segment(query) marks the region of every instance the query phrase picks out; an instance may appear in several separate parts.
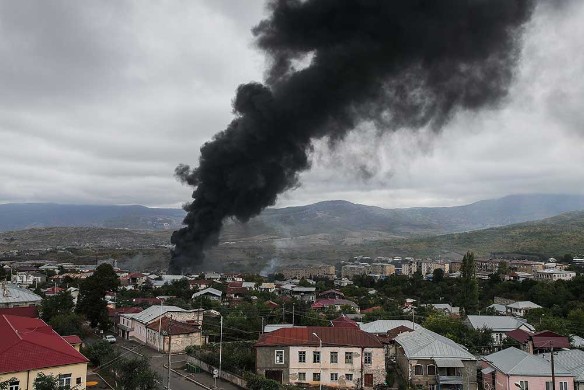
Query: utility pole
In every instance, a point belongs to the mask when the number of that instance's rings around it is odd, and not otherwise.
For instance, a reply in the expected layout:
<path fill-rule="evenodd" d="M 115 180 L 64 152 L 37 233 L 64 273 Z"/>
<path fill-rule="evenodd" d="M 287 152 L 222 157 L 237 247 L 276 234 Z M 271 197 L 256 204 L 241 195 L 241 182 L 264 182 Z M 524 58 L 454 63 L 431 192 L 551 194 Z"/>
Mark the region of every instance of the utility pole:
<path fill-rule="evenodd" d="M 264 332 L 264 318 L 262 315 L 261 320 L 261 332 L 259 333 L 263 334 Z"/>
<path fill-rule="evenodd" d="M 223 317 L 221 314 L 220 321 L 220 340 L 219 359 L 219 377 L 221 377 L 222 371 L 222 350 L 223 330 Z"/>
<path fill-rule="evenodd" d="M 169 336 L 168 351 L 168 373 L 167 386 L 167 390 L 171 390 L 170 382 L 171 380 L 171 334 L 172 318 L 172 314 L 169 318 L 169 323 L 167 328 L 168 338 Z"/>
<path fill-rule="evenodd" d="M 552 390 L 554 390 L 556 389 L 555 384 L 555 374 L 554 355 L 554 349 L 552 344 L 551 349 L 551 366 L 552 384 Z M 550 342 L 551 344 L 551 341 Z"/>
<path fill-rule="evenodd" d="M 293 304 L 292 317 L 292 324 L 294 327 L 295 321 L 295 304 Z"/>
<path fill-rule="evenodd" d="M 285 307 L 283 303 L 282 308 L 282 321 L 284 324 L 285 320 Z"/>

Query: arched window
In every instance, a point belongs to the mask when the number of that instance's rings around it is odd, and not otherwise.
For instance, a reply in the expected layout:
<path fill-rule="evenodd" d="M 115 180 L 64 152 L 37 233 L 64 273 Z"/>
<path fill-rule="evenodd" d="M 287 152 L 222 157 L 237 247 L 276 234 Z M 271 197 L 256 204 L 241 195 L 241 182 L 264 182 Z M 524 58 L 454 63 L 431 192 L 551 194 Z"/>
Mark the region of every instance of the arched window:
<path fill-rule="evenodd" d="M 436 375 L 436 366 L 434 365 L 428 365 L 427 368 L 427 375 Z"/>
<path fill-rule="evenodd" d="M 423 366 L 419 364 L 416 364 L 414 368 L 414 374 L 417 375 L 424 375 L 424 373 Z"/>

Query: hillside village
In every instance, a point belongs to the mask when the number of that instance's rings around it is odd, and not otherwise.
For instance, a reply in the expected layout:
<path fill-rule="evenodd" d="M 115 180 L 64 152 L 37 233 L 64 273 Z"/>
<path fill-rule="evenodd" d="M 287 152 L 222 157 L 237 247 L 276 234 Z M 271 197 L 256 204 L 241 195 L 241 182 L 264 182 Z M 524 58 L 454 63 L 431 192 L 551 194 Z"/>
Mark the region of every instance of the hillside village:
<path fill-rule="evenodd" d="M 173 375 L 179 374 L 197 386 L 216 386 L 217 380 L 222 388 L 334 388 L 525 389 L 551 389 L 552 375 L 559 390 L 578 389 L 584 382 L 584 306 L 584 277 L 579 275 L 579 257 L 568 264 L 551 259 L 546 262 L 518 259 L 477 259 L 469 252 L 461 261 L 359 256 L 335 265 L 298 266 L 282 268 L 267 276 L 209 272 L 193 275 L 130 272 L 118 268 L 114 260 L 85 265 L 39 261 L 3 263 L 0 308 L 3 348 L 0 359 L 0 379 L 10 390 L 39 388 L 38 380 L 52 381 L 60 388 L 159 388 L 167 385 L 169 376 L 147 352 L 128 357 L 124 354 L 137 348 L 170 358 Z M 122 375 L 124 367 L 141 366 L 143 384 L 132 384 L 135 375 Z M 35 360 L 29 357 L 32 350 L 37 351 Z"/>

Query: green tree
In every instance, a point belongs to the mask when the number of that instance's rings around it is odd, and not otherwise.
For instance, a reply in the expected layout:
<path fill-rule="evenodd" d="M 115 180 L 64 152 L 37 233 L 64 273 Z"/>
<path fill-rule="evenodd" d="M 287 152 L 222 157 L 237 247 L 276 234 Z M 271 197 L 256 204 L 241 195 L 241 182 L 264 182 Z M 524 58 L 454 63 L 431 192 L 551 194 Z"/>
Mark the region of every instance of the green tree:
<path fill-rule="evenodd" d="M 134 358 L 132 359 L 118 359 L 114 364 L 113 370 L 118 388 L 121 390 L 155 390 L 159 388 L 160 377 L 151 369 L 147 358 Z"/>
<path fill-rule="evenodd" d="M 109 325 L 109 320 L 107 310 L 107 305 L 105 299 L 106 292 L 111 291 L 116 291 L 120 284 L 119 279 L 112 266 L 104 263 L 98 266 L 94 274 L 87 278 L 81 283 L 78 299 L 77 312 L 85 315 L 90 322 L 90 325 L 94 328 L 98 326 L 103 330 L 107 329 Z"/>
<path fill-rule="evenodd" d="M 478 310 L 479 298 L 479 292 L 478 283 L 476 279 L 476 269 L 474 255 L 473 253 L 469 251 L 464 256 L 462 261 L 461 272 L 462 298 L 462 307 L 464 308 L 465 314 L 473 313 Z"/>
<path fill-rule="evenodd" d="M 45 322 L 49 322 L 54 317 L 58 315 L 70 314 L 73 311 L 74 305 L 73 299 L 71 295 L 68 291 L 63 291 L 56 295 L 43 298 L 41 305 L 41 317 Z"/>
<path fill-rule="evenodd" d="M 443 281 L 444 279 L 444 275 L 445 273 L 443 269 L 439 268 L 438 268 L 433 271 L 433 276 L 432 281 L 436 283 L 439 283 Z"/>
<path fill-rule="evenodd" d="M 78 386 L 73 387 L 69 386 L 60 386 L 59 377 L 51 374 L 45 374 L 41 372 L 37 376 L 34 381 L 33 386 L 34 390 L 59 390 L 74 389 Z"/>
<path fill-rule="evenodd" d="M 87 357 L 90 361 L 95 367 L 99 366 L 104 363 L 115 359 L 118 355 L 117 351 L 114 348 L 110 343 L 104 340 L 100 340 L 96 342 L 88 345 L 81 350 L 82 354 Z"/>
<path fill-rule="evenodd" d="M 58 314 L 52 317 L 48 323 L 59 335 L 63 336 L 70 335 L 74 335 L 83 336 L 85 333 L 83 329 L 83 317 L 77 314 L 73 313 L 68 313 L 64 314 Z"/>

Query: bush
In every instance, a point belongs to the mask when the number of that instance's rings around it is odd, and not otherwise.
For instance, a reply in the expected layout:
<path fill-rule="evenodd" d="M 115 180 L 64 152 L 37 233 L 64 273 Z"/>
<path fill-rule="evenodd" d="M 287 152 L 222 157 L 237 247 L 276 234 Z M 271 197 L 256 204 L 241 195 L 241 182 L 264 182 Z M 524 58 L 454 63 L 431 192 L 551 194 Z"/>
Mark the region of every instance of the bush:
<path fill-rule="evenodd" d="M 248 372 L 244 373 L 244 380 L 246 380 L 248 389 L 253 390 L 280 390 L 281 388 L 280 384 L 273 380 L 267 379 L 264 377 Z"/>

